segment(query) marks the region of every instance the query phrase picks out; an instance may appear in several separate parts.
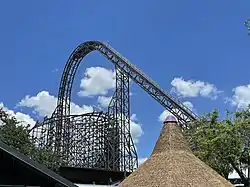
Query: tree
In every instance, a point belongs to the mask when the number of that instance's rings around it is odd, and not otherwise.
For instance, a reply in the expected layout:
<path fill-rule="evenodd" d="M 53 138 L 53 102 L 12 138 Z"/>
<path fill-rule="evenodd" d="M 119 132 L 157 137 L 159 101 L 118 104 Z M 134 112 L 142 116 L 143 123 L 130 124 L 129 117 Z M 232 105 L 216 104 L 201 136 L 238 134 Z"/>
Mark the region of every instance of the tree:
<path fill-rule="evenodd" d="M 250 18 L 244 22 L 244 24 L 247 28 L 248 30 L 248 34 L 250 37 Z"/>
<path fill-rule="evenodd" d="M 58 169 L 59 165 L 55 165 L 55 163 L 59 163 L 60 159 L 54 154 L 52 150 L 47 149 L 46 147 L 42 148 L 38 148 L 35 143 L 34 138 L 33 140 L 29 134 L 29 125 L 27 126 L 23 126 L 15 117 L 8 115 L 1 107 L 0 109 L 0 140 L 2 141 L 11 147 L 22 153 L 32 159 L 42 164 L 43 164 L 49 168 L 54 170 Z"/>
<path fill-rule="evenodd" d="M 20 121 L 19 123 L 15 118 L 10 116 L 2 109 L 0 109 L 0 119 L 2 122 L 2 124 L 0 128 L 0 136 L 1 140 L 5 142 L 8 145 L 16 149 L 24 154 L 30 157 L 35 148 L 35 144 L 32 141 L 29 135 L 28 130 L 29 127 L 27 125 L 27 127 L 20 125 Z"/>
<path fill-rule="evenodd" d="M 196 156 L 197 156 L 207 164 L 214 169 L 220 174 L 227 179 L 229 174 L 234 170 L 238 173 L 240 177 L 246 186 L 249 186 L 249 182 L 243 172 L 243 170 L 249 163 L 249 155 L 250 151 L 249 147 L 250 129 L 250 114 L 249 109 L 241 111 L 233 112 L 228 112 L 225 120 L 219 120 L 219 114 L 217 110 L 214 111 L 203 116 L 198 120 L 190 123 L 189 129 L 185 130 L 184 132 Z"/>

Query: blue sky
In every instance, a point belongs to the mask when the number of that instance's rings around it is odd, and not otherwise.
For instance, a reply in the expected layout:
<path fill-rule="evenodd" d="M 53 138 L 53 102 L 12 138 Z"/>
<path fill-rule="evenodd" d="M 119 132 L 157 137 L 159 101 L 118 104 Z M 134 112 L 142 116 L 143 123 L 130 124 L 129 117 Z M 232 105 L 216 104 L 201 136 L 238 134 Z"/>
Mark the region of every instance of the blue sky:
<path fill-rule="evenodd" d="M 89 40 L 99 40 L 107 42 L 139 68 L 157 82 L 164 90 L 171 92 L 182 101 L 191 102 L 195 110 L 199 115 L 217 108 L 224 114 L 225 109 L 236 110 L 237 106 L 243 107 L 250 102 L 249 70 L 250 66 L 250 41 L 244 22 L 250 15 L 250 1 L 246 0 L 237 1 L 227 0 L 215 1 L 217 0 L 203 1 L 194 0 L 184 1 L 166 1 L 161 0 L 155 1 L 117 1 L 113 0 L 107 1 L 61 1 L 57 0 L 51 1 L 45 0 L 41 1 L 28 0 L 24 1 L 4 1 L 0 7 L 0 20 L 1 24 L 0 45 L 1 65 L 0 82 L 1 86 L 0 103 L 20 117 L 24 113 L 35 119 L 53 108 L 57 94 L 61 74 L 67 59 L 74 48 L 82 42 Z M 149 156 L 160 131 L 161 125 L 157 117 L 165 110 L 142 90 L 137 86 L 133 84 L 132 89 L 131 103 L 132 113 L 136 114 L 137 118 L 135 122 L 140 124 L 143 131 L 137 143 L 138 153 L 141 158 Z M 92 106 L 97 104 L 97 94 L 93 97 L 79 97 L 80 85 L 87 68 L 94 67 L 112 68 L 111 64 L 97 53 L 93 53 L 88 56 L 79 68 L 73 88 L 72 99 L 75 104 Z M 42 92 L 39 98 L 46 99 L 39 103 L 36 95 Z M 31 96 L 26 98 L 18 108 L 17 104 L 27 95 Z M 210 97 L 217 95 L 216 99 Z M 91 89 L 85 85 L 85 89 Z M 226 98 L 229 102 L 225 103 Z M 110 96 L 110 92 L 106 96 Z"/>

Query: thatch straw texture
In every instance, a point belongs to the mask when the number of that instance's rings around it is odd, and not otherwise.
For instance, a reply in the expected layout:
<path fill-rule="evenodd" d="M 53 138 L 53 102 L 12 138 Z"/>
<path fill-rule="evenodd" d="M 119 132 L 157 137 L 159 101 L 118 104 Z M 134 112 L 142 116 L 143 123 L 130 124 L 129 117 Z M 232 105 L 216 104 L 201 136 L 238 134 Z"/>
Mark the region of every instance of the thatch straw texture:
<path fill-rule="evenodd" d="M 233 185 L 226 180 L 211 168 L 204 163 L 195 156 L 189 148 L 178 125 L 175 123 L 168 123 L 163 126 L 160 136 L 158 139 L 150 158 L 146 161 L 135 171 L 120 184 L 121 187 L 232 187 Z"/>

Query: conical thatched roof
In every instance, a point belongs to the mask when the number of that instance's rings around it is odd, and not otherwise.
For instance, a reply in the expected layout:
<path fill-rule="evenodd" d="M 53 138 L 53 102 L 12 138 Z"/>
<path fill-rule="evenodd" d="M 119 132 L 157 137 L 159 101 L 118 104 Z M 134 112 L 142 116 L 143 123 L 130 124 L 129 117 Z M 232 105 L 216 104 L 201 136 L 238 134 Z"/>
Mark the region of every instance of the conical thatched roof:
<path fill-rule="evenodd" d="M 208 166 L 194 155 L 187 144 L 179 127 L 177 123 L 173 121 L 165 123 L 163 127 L 159 138 L 149 159 L 146 161 L 135 171 L 120 184 L 121 187 L 230 187 L 234 186 Z"/>

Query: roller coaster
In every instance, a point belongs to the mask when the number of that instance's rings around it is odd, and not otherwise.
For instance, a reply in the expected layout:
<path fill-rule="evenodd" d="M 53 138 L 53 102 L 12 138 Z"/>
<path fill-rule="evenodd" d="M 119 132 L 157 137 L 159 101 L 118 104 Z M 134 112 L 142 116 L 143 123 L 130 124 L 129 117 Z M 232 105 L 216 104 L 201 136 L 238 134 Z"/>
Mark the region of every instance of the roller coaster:
<path fill-rule="evenodd" d="M 57 105 L 54 111 L 50 117 L 45 117 L 42 122 L 37 122 L 31 131 L 32 135 L 36 140 L 38 147 L 50 149 L 55 154 L 60 156 L 60 166 L 71 167 L 101 169 L 108 171 L 131 172 L 138 167 L 138 157 L 135 146 L 130 133 L 130 98 L 129 91 L 130 87 L 129 82 L 130 79 L 136 83 L 160 104 L 177 118 L 183 128 L 187 128 L 188 122 L 198 119 L 198 116 L 188 108 L 180 101 L 164 91 L 161 87 L 109 45 L 107 43 L 96 41 L 88 41 L 79 45 L 71 54 L 64 68 L 60 83 L 58 95 Z M 70 112 L 71 95 L 72 87 L 76 72 L 84 57 L 93 51 L 98 51 L 107 59 L 112 62 L 115 68 L 116 78 L 116 87 L 108 108 L 107 112 L 95 112 L 73 116 Z"/>

